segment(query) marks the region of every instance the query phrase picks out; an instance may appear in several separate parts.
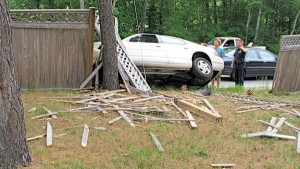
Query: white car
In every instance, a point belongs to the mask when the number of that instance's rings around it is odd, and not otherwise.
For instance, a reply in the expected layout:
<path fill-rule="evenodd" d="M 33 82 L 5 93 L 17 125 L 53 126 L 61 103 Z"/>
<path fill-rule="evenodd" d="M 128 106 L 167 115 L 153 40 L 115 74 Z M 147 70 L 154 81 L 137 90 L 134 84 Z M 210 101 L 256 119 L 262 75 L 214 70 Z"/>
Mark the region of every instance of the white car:
<path fill-rule="evenodd" d="M 122 40 L 129 56 L 140 70 L 142 74 L 146 74 L 147 80 L 152 79 L 159 79 L 168 81 L 173 80 L 183 81 L 203 86 L 208 83 L 215 76 L 223 70 L 224 66 L 223 59 L 220 58 L 215 50 L 189 41 L 174 37 L 154 34 L 146 34 L 136 34 Z"/>

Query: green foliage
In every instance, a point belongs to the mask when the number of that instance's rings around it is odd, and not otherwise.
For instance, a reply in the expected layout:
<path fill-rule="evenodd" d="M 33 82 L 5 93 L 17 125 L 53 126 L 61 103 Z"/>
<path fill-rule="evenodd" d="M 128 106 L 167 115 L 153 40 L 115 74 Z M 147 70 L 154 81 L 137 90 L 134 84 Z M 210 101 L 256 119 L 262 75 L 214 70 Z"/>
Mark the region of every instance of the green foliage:
<path fill-rule="evenodd" d="M 280 0 L 276 1 L 272 0 L 214 0 L 210 1 L 202 0 L 118 0 L 113 11 L 115 15 L 119 20 L 119 32 L 122 38 L 144 31 L 150 33 L 165 34 L 183 38 L 197 43 L 202 42 L 207 42 L 215 36 L 236 36 L 245 39 L 249 42 L 254 40 L 255 30 L 257 23 L 259 5 L 262 5 L 262 13 L 260 21 L 260 25 L 255 44 L 267 46 L 268 49 L 277 54 L 279 50 L 280 36 L 290 34 L 297 13 L 300 7 L 300 1 L 290 0 Z M 10 0 L 10 7 L 15 9 L 36 8 L 44 9 L 47 8 L 79 8 L 79 0 L 25 0 Z M 92 6 L 97 7 L 98 0 L 85 0 L 85 7 L 87 8 Z M 247 33 L 246 26 L 249 11 L 251 16 Z M 300 34 L 300 26 L 296 26 L 294 34 Z M 300 25 L 300 16 L 297 25 Z"/>

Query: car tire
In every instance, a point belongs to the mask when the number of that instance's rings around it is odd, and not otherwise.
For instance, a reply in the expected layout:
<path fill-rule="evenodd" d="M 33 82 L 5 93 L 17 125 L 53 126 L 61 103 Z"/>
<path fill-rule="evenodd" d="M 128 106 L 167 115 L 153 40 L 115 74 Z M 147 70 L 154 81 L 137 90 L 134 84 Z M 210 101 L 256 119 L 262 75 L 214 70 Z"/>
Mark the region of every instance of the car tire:
<path fill-rule="evenodd" d="M 196 58 L 193 62 L 192 71 L 194 76 L 198 78 L 203 79 L 204 81 L 211 78 L 213 74 L 212 66 L 210 62 L 207 60 L 201 57 Z"/>

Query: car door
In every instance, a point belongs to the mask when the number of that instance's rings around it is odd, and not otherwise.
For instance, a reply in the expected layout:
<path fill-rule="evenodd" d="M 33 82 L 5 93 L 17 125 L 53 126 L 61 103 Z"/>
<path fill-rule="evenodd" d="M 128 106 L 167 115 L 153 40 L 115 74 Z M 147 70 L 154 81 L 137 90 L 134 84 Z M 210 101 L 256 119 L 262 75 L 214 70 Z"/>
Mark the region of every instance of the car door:
<path fill-rule="evenodd" d="M 248 52 L 246 54 L 246 59 L 245 57 L 246 65 L 246 76 L 249 77 L 256 77 L 261 75 L 261 67 L 262 61 L 259 56 L 257 52 L 256 51 L 252 49 L 248 49 Z"/>
<path fill-rule="evenodd" d="M 128 55 L 133 62 L 137 65 L 142 65 L 142 53 L 139 42 L 141 37 L 141 35 L 134 35 L 134 36 L 129 39 L 130 40 L 123 41 L 124 46 L 125 45 L 127 53 L 128 53 Z"/>
<path fill-rule="evenodd" d="M 145 34 L 147 35 L 141 35 L 141 37 L 139 40 L 140 47 L 141 51 L 142 61 L 143 66 L 148 67 L 158 68 L 167 67 L 168 65 L 168 59 L 165 50 L 162 45 L 159 41 L 156 35 L 151 35 Z"/>
<path fill-rule="evenodd" d="M 165 49 L 168 60 L 168 67 L 173 67 L 177 69 L 183 68 L 181 69 L 183 69 L 190 66 L 191 64 L 191 54 L 187 51 L 189 51 L 189 49 L 185 42 L 182 40 L 174 37 L 164 36 L 160 36 L 160 38 L 162 41 L 162 48 Z"/>
<path fill-rule="evenodd" d="M 262 59 L 261 68 L 261 75 L 264 76 L 268 76 L 273 77 L 276 67 L 276 61 L 277 63 L 276 59 L 277 60 L 275 55 L 268 51 L 264 50 L 258 50 L 258 53 L 261 59 Z"/>

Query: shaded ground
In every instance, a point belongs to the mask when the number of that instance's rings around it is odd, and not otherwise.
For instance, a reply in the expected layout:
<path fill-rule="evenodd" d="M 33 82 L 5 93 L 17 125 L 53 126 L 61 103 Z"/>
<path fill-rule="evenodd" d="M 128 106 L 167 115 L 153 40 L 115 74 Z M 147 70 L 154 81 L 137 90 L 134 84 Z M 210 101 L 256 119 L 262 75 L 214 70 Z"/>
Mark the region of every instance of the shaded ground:
<path fill-rule="evenodd" d="M 54 130 L 54 134 L 67 133 L 67 135 L 59 139 L 54 139 L 54 143 L 52 147 L 47 148 L 45 139 L 36 140 L 29 142 L 30 151 L 33 161 L 31 168 L 126 168 L 200 168 L 198 169 L 209 168 L 210 163 L 233 163 L 237 164 L 237 168 L 268 168 L 272 169 L 276 168 L 280 169 L 285 168 L 300 168 L 300 160 L 296 152 L 296 141 L 291 141 L 263 138 L 257 138 L 241 139 L 240 135 L 245 133 L 261 131 L 266 129 L 266 126 L 258 123 L 258 119 L 269 121 L 272 116 L 279 117 L 279 112 L 262 110 L 243 114 L 236 114 L 234 109 L 245 104 L 239 102 L 237 103 L 222 97 L 214 96 L 210 96 L 206 98 L 220 112 L 223 117 L 223 122 L 217 124 L 205 119 L 193 115 L 199 128 L 193 130 L 186 122 L 176 123 L 157 122 L 141 123 L 137 123 L 135 128 L 131 127 L 122 119 L 112 125 L 107 124 L 108 121 L 118 116 L 116 112 L 111 112 L 105 115 L 95 112 L 88 112 L 84 113 L 76 112 L 59 113 L 57 118 L 50 121 Z M 40 106 L 45 106 L 53 111 L 57 111 L 66 108 L 77 107 L 62 103 L 43 97 L 62 96 L 73 96 L 78 94 L 75 92 L 22 92 L 22 98 L 24 103 L 27 132 L 27 136 L 30 137 L 45 133 L 44 127 L 48 121 L 42 120 L 31 120 L 31 117 L 45 113 Z M 80 125 L 87 124 L 92 128 L 95 126 L 107 127 L 107 131 L 101 131 L 91 130 L 90 132 L 87 149 L 80 146 L 83 127 L 60 131 L 59 129 L 72 126 Z M 202 98 L 196 96 L 191 92 L 175 91 L 170 89 L 170 91 L 159 91 L 165 94 L 180 97 L 190 98 L 196 104 L 202 104 Z M 291 96 L 270 96 L 265 89 L 261 91 L 255 91 L 255 96 L 266 98 L 300 101 L 299 95 Z M 165 150 L 165 153 L 159 153 L 149 135 L 149 131 L 153 132 L 161 142 Z M 300 125 L 300 120 L 292 116 L 286 116 L 288 121 L 299 127 Z M 297 136 L 295 132 L 285 126 L 280 133 Z M 183 118 L 177 111 L 170 106 L 167 107 L 171 109 L 171 116 L 178 118 Z M 161 107 L 164 103 L 154 101 L 150 101 L 146 104 L 156 104 Z M 25 112 L 34 107 L 37 107 L 37 111 L 29 113 Z M 244 95 L 245 91 L 239 90 L 238 94 Z M 94 120 L 92 119 L 100 115 L 102 116 Z M 218 92 L 227 92 L 225 90 Z"/>

